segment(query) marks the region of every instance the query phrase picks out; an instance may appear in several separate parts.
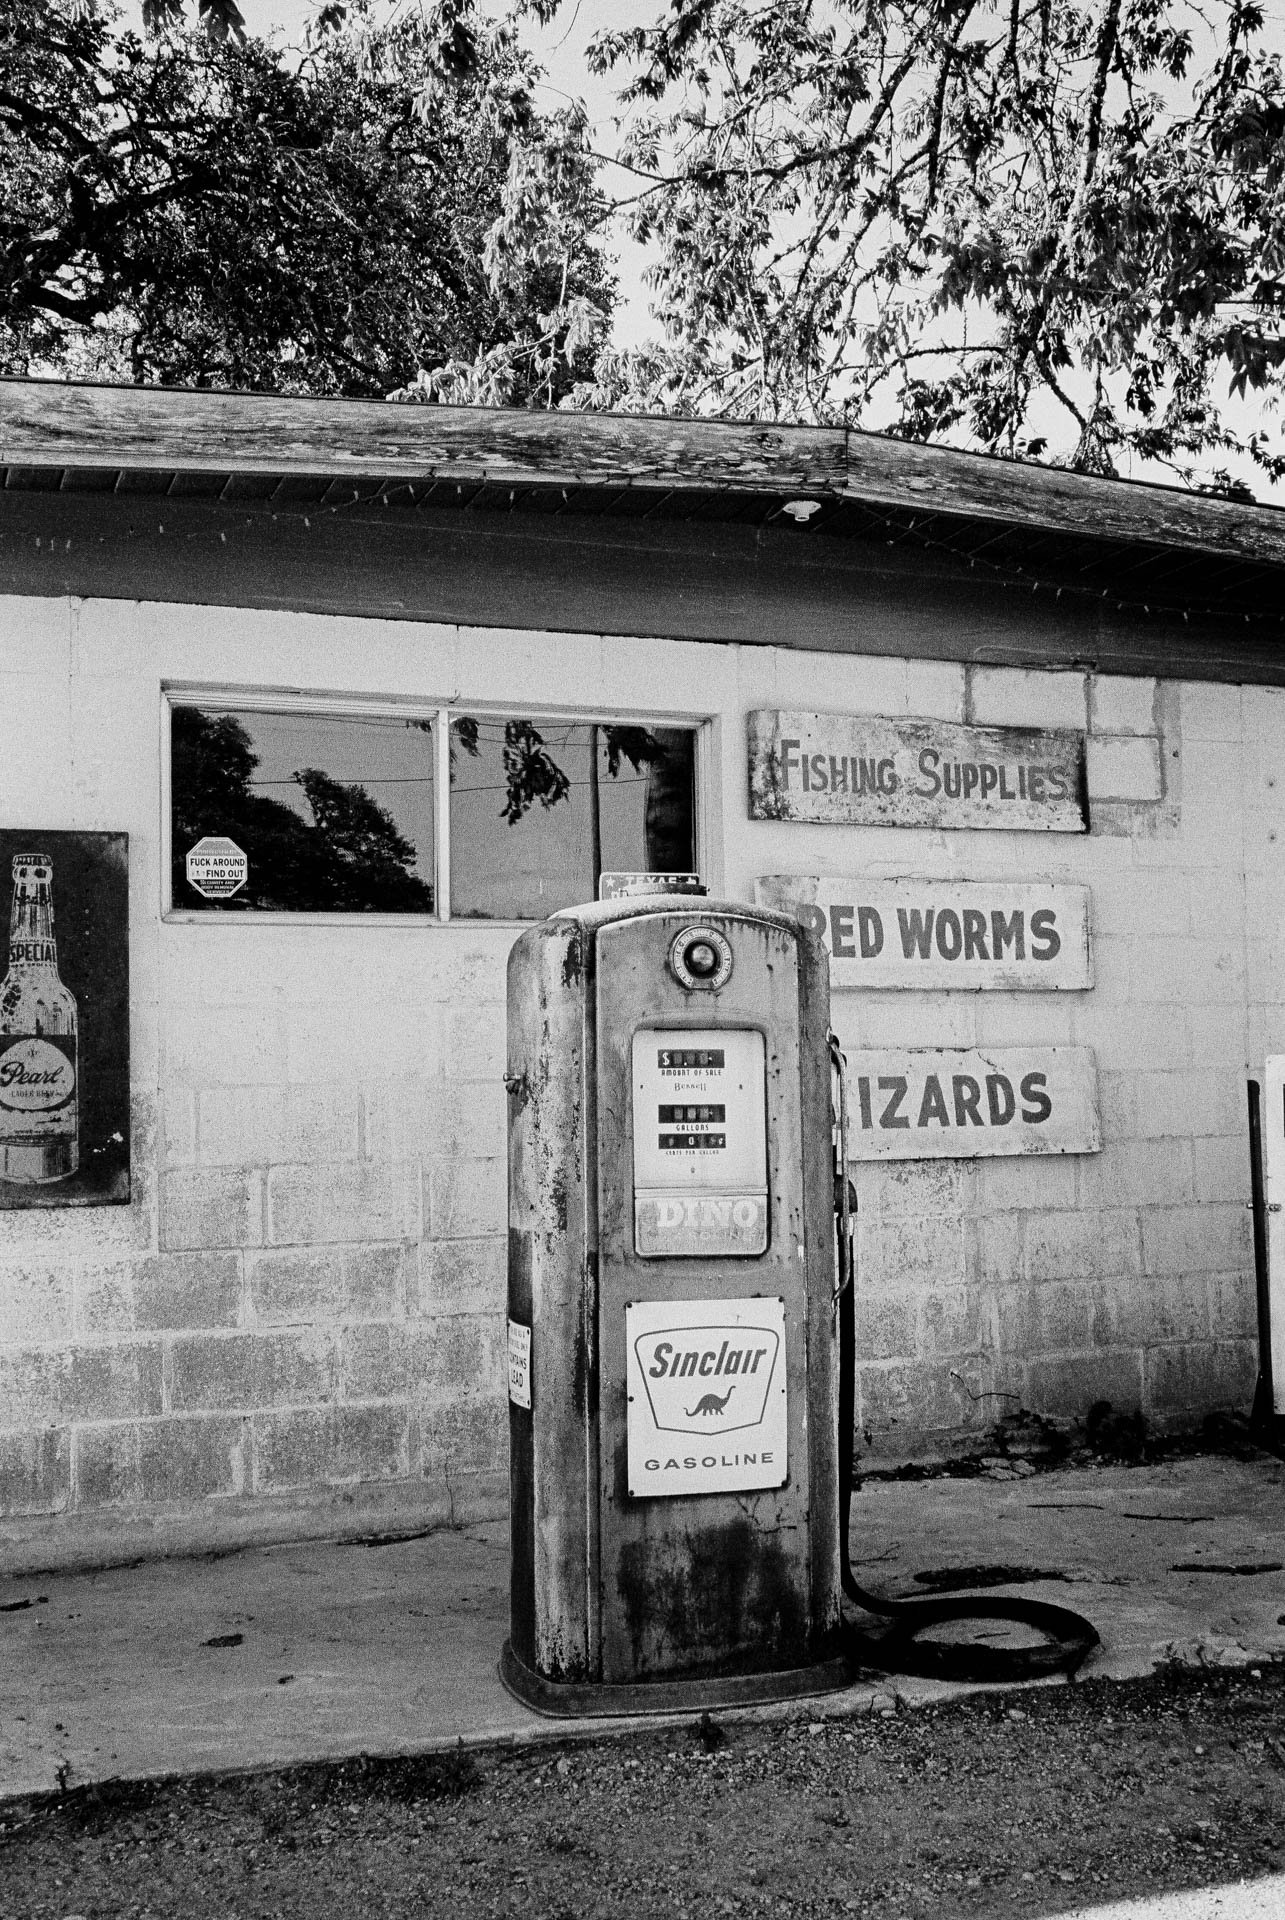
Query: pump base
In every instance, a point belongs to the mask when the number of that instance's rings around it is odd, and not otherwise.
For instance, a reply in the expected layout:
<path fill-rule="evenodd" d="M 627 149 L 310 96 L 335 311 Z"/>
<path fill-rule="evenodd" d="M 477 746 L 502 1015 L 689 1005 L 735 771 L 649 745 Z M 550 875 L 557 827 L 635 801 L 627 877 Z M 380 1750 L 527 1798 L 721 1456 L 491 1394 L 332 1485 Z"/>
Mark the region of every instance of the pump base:
<path fill-rule="evenodd" d="M 510 1641 L 505 1641 L 499 1663 L 499 1676 L 509 1692 L 523 1704 L 544 1715 L 557 1718 L 614 1717 L 680 1713 L 732 1708 L 814 1696 L 839 1690 L 854 1682 L 858 1668 L 843 1655 L 806 1667 L 754 1673 L 615 1684 L 549 1681 L 530 1669 L 514 1654 Z"/>

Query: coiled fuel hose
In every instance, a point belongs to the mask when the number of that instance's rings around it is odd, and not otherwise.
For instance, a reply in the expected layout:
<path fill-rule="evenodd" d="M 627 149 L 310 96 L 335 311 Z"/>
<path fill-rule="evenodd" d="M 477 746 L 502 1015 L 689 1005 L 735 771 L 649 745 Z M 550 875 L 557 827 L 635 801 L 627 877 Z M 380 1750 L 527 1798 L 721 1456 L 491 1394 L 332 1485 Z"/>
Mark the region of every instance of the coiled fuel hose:
<path fill-rule="evenodd" d="M 848 1620 L 848 1652 L 862 1664 L 884 1671 L 993 1682 L 1014 1681 L 1062 1672 L 1072 1676 L 1100 1639 L 1090 1621 L 1070 1609 L 1025 1597 L 986 1599 L 967 1597 L 896 1600 L 871 1593 L 856 1580 L 850 1561 L 850 1505 L 854 1490 L 853 1451 L 856 1372 L 854 1227 L 857 1201 L 847 1173 L 849 1112 L 846 1061 L 836 1035 L 829 1034 L 835 1116 L 835 1205 L 838 1253 L 834 1306 L 838 1319 L 840 1366 L 838 1406 L 841 1581 L 844 1593 L 858 1607 L 890 1624 L 874 1633 Z M 932 1627 L 964 1620 L 1017 1623 L 1040 1632 L 1044 1642 L 1029 1646 L 1006 1646 L 919 1637 Z"/>

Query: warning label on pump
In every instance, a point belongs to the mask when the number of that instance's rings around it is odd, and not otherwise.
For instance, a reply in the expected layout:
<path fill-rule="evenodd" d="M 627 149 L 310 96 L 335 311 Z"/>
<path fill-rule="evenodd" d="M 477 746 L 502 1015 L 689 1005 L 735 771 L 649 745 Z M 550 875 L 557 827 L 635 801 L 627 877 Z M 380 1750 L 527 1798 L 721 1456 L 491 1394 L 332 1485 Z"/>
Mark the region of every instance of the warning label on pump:
<path fill-rule="evenodd" d="M 508 1376 L 509 1398 L 514 1405 L 527 1410 L 532 1408 L 531 1385 L 531 1328 L 509 1319 L 507 1323 L 508 1345 Z"/>
<path fill-rule="evenodd" d="M 233 840 L 221 836 L 206 836 L 196 843 L 185 855 L 186 879 L 193 889 L 207 899 L 221 899 L 231 897 L 245 885 L 248 875 L 248 856 Z"/>
<path fill-rule="evenodd" d="M 631 1494 L 647 1497 L 742 1491 L 783 1486 L 787 1477 L 787 1415 L 784 1304 L 779 1297 L 724 1300 L 641 1302 L 626 1305 L 628 1483 Z"/>

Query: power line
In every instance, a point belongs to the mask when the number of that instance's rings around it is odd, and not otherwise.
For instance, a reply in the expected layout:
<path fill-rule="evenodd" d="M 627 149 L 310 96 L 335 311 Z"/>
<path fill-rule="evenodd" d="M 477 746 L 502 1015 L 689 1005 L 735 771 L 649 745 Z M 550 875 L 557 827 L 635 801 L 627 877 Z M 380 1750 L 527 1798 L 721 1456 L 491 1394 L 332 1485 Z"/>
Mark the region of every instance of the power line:
<path fill-rule="evenodd" d="M 343 777 L 332 775 L 324 776 L 344 785 L 415 784 L 433 786 L 433 776 L 385 776 L 362 774 Z M 251 778 L 247 784 L 253 787 L 281 786 L 290 787 L 297 786 L 302 789 L 302 782 L 292 776 L 288 778 Z"/>
<path fill-rule="evenodd" d="M 340 784 L 349 785 L 416 784 L 433 786 L 433 776 L 399 776 L 353 775 L 345 778 Z M 457 783 L 452 779 L 452 790 L 459 795 L 510 790 L 508 782 L 471 784 Z M 253 787 L 302 787 L 302 783 L 292 777 L 271 779 L 251 779 L 247 784 Z M 631 784 L 646 784 L 647 776 L 643 774 L 608 774 L 613 788 Z M 568 787 L 588 787 L 594 784 L 591 779 L 567 779 Z"/>

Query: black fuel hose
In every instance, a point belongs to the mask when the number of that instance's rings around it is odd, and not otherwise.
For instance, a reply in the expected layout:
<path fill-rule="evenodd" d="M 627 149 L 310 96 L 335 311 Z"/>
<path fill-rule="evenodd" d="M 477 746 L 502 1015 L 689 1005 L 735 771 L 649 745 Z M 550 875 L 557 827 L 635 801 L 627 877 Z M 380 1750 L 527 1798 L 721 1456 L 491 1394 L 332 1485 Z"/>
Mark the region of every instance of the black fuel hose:
<path fill-rule="evenodd" d="M 1011 1682 L 1062 1672 L 1072 1676 L 1100 1639 L 1092 1623 L 1071 1609 L 1024 1597 L 993 1599 L 938 1597 L 901 1601 L 873 1594 L 857 1581 L 850 1562 L 850 1505 L 853 1492 L 852 1440 L 855 1410 L 855 1316 L 852 1286 L 845 1287 L 839 1297 L 840 1365 L 839 1402 L 840 1472 L 840 1563 L 843 1592 L 856 1606 L 891 1623 L 876 1634 L 845 1621 L 847 1652 L 860 1664 L 888 1672 L 912 1673 L 959 1680 Z M 960 1620 L 1022 1623 L 1045 1635 L 1043 1643 L 1023 1648 L 919 1638 L 928 1628 Z"/>
<path fill-rule="evenodd" d="M 856 1359 L 853 1224 L 857 1202 L 847 1174 L 847 1067 L 836 1038 L 831 1036 L 831 1053 L 838 1081 L 835 1201 L 838 1266 L 835 1306 L 838 1316 L 840 1370 L 838 1402 L 840 1563 L 843 1592 L 856 1606 L 890 1624 L 876 1634 L 845 1620 L 847 1652 L 858 1663 L 881 1670 L 977 1681 L 1011 1682 L 1062 1672 L 1072 1676 L 1100 1639 L 1091 1622 L 1071 1609 L 1023 1597 L 992 1599 L 938 1597 L 901 1601 L 873 1594 L 858 1583 L 850 1562 L 850 1507 L 854 1489 L 852 1449 L 855 1424 Z M 1044 1642 L 1027 1648 L 919 1638 L 928 1628 L 960 1620 L 1018 1622 L 1043 1634 Z"/>

